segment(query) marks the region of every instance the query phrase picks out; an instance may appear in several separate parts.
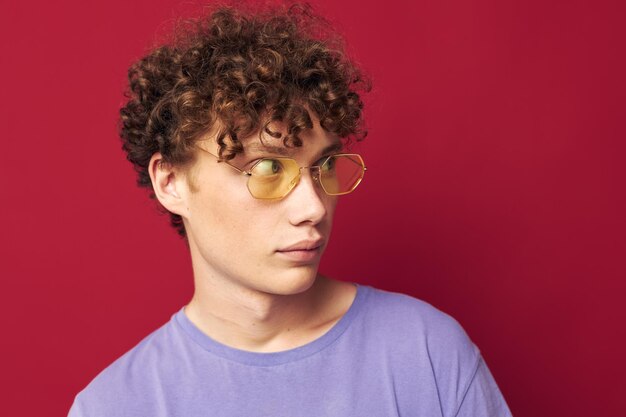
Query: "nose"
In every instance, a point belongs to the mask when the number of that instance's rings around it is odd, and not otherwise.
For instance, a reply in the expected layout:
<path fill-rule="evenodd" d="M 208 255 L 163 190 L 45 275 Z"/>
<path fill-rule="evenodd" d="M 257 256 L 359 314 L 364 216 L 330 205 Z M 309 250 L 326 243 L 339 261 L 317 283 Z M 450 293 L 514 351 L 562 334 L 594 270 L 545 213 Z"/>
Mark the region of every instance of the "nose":
<path fill-rule="evenodd" d="M 319 167 L 300 167 L 300 179 L 298 183 L 286 198 L 290 207 L 289 219 L 292 224 L 296 225 L 304 223 L 318 224 L 326 217 L 331 203 L 330 199 L 322 189 L 319 183 Z"/>

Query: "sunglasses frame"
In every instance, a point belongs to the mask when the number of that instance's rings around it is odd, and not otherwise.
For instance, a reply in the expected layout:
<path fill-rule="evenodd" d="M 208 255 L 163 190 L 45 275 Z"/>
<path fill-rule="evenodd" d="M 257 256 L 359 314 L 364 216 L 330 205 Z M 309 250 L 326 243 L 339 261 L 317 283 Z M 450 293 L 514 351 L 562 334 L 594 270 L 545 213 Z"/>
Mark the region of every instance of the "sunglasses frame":
<path fill-rule="evenodd" d="M 354 191 L 363 179 L 367 168 L 362 158 L 359 154 L 349 153 L 339 153 L 330 155 L 324 158 L 323 162 L 317 165 L 308 166 L 299 166 L 294 158 L 284 157 L 262 158 L 258 161 L 248 170 L 243 170 L 232 164 L 227 161 L 221 160 L 217 156 L 198 145 L 198 148 L 216 158 L 218 163 L 223 162 L 227 165 L 248 178 L 246 185 L 250 194 L 253 198 L 265 200 L 279 200 L 286 197 L 300 182 L 302 169 L 307 169 L 312 172 L 314 170 L 318 172 L 314 175 L 312 174 L 313 179 L 318 183 L 324 192 L 328 195 L 335 196 L 348 194 Z M 286 160 L 293 161 L 299 168 L 297 178 L 291 181 L 293 185 L 280 197 L 271 197 L 267 198 L 255 196 L 249 188 L 249 183 L 250 179 L 253 175 L 252 170 L 264 160 Z M 332 157 L 336 157 L 337 156 L 343 156 L 356 157 L 360 161 L 363 171 L 357 182 L 347 191 L 339 193 L 329 193 L 324 186 L 322 181 L 320 179 L 320 171 L 322 166 Z"/>

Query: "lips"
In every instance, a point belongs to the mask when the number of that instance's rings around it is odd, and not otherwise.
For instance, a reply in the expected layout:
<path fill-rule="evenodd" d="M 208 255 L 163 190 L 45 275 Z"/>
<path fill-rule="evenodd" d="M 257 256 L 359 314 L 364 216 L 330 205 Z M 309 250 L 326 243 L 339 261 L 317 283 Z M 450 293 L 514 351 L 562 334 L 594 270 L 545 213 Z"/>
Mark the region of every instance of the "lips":
<path fill-rule="evenodd" d="M 307 240 L 303 240 L 298 242 L 294 244 L 278 250 L 276 251 L 280 252 L 303 251 L 318 250 L 323 244 L 323 239 L 319 239 Z"/>
<path fill-rule="evenodd" d="M 280 256 L 294 262 L 309 262 L 314 261 L 319 258 L 324 243 L 323 239 L 316 239 L 314 240 L 304 240 L 283 248 L 276 251 Z"/>

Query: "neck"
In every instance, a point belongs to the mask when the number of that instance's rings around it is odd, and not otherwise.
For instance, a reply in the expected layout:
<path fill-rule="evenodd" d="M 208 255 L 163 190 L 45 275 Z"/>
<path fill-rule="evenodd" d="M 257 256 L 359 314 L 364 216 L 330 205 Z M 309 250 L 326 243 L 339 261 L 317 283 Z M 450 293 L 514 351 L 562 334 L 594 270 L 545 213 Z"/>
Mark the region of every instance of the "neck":
<path fill-rule="evenodd" d="M 238 286 L 232 283 L 227 284 L 207 278 L 196 278 L 194 295 L 191 301 L 185 308 L 185 312 L 191 321 L 214 340 L 237 349 L 260 352 L 272 352 L 290 349 L 303 345 L 322 335 L 336 323 L 352 302 L 353 297 L 348 296 L 347 290 L 354 292 L 354 287 L 349 284 L 337 282 L 318 276 L 311 287 L 303 292 L 291 295 L 279 295 L 260 292 Z M 338 292 L 339 286 L 344 290 Z"/>

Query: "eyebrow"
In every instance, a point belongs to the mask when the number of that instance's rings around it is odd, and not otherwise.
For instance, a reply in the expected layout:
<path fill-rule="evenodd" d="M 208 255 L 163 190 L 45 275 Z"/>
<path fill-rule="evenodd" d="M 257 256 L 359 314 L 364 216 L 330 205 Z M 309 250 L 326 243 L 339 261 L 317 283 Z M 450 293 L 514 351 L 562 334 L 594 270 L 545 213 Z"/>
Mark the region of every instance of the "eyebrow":
<path fill-rule="evenodd" d="M 292 152 L 288 148 L 281 146 L 263 145 L 265 144 L 257 143 L 256 142 L 245 146 L 245 148 L 252 151 L 263 152 L 267 152 L 274 153 L 286 156 L 290 155 Z"/>
<path fill-rule="evenodd" d="M 340 151 L 343 149 L 344 145 L 342 142 L 336 142 L 332 144 L 323 149 L 322 154 L 326 154 L 334 152 Z"/>
<path fill-rule="evenodd" d="M 254 143 L 250 144 L 245 147 L 252 151 L 263 152 L 267 152 L 274 153 L 285 156 L 290 156 L 299 148 L 289 148 L 282 146 L 265 145 L 260 143 Z M 343 144 L 340 142 L 335 142 L 322 150 L 321 155 L 337 151 L 339 151 L 343 148 Z"/>

